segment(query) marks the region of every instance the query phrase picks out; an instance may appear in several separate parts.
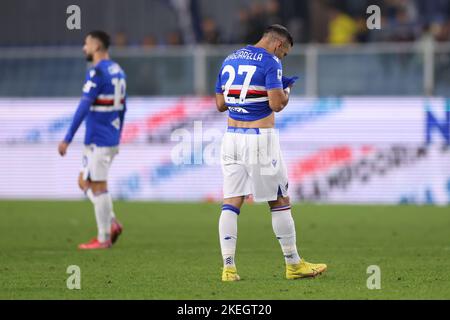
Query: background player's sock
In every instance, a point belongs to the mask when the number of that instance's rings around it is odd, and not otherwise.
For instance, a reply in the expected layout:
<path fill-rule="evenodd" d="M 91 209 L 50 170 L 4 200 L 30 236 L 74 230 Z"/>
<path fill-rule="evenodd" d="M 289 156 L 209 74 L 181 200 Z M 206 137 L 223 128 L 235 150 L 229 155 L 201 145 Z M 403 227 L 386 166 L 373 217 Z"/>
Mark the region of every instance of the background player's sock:
<path fill-rule="evenodd" d="M 221 215 L 219 221 L 219 232 L 221 249 L 224 265 L 226 267 L 231 267 L 235 266 L 235 255 L 237 236 L 237 218 L 240 212 L 240 210 L 234 206 L 226 204 L 222 206 L 222 210 Z"/>
<path fill-rule="evenodd" d="M 296 243 L 296 233 L 294 221 L 291 214 L 290 206 L 284 206 L 282 207 L 275 207 L 271 209 L 272 215 L 272 224 L 274 232 L 280 244 L 287 264 L 296 264 L 300 262 L 300 257 L 297 250 Z"/>
<path fill-rule="evenodd" d="M 85 192 L 86 195 L 93 204 L 95 204 L 95 197 L 94 193 L 93 193 L 91 188 L 88 188 Z"/>
<path fill-rule="evenodd" d="M 105 193 L 105 194 L 108 198 L 108 203 L 110 203 L 110 216 L 111 222 L 114 218 L 115 220 L 115 214 L 113 208 L 113 203 L 112 198 L 109 192 Z"/>
<path fill-rule="evenodd" d="M 95 205 L 96 198 L 95 197 L 94 193 L 93 193 L 91 188 L 90 188 L 85 191 L 85 193 L 86 195 L 93 204 Z M 110 214 L 111 216 L 111 220 L 115 219 L 116 218 L 115 214 L 113 210 L 112 202 L 112 198 L 111 201 L 111 210 Z M 109 197 L 111 197 L 109 193 L 108 192 Z"/>
<path fill-rule="evenodd" d="M 94 196 L 94 202 L 95 214 L 97 223 L 98 231 L 98 239 L 100 242 L 104 242 L 110 239 L 111 220 L 112 202 L 111 198 L 108 191 L 101 193 Z"/>

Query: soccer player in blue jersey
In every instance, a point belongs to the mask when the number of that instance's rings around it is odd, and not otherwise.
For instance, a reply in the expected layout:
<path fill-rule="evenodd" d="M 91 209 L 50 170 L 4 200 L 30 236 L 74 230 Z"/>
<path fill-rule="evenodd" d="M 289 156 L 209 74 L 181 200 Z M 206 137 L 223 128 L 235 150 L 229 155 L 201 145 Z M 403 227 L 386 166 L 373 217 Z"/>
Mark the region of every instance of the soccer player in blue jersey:
<path fill-rule="evenodd" d="M 228 111 L 228 128 L 222 140 L 221 160 L 224 183 L 223 187 L 224 197 L 221 215 L 219 221 L 219 234 L 224 266 L 222 272 L 222 281 L 235 281 L 240 280 L 235 264 L 235 255 L 237 236 L 237 218 L 246 195 L 252 194 L 256 202 L 268 202 L 271 212 L 273 230 L 280 244 L 285 259 L 287 280 L 315 276 L 327 270 L 326 264 L 314 264 L 307 262 L 299 256 L 296 245 L 296 231 L 291 212 L 291 207 L 288 195 L 288 182 L 287 171 L 281 154 L 278 135 L 274 128 L 275 122 L 274 112 L 281 112 L 289 102 L 290 89 L 296 78 L 283 77 L 281 61 L 289 52 L 293 44 L 292 37 L 286 28 L 280 25 L 272 25 L 267 28 L 259 42 L 254 45 L 249 45 L 230 54 L 224 61 L 218 76 L 216 87 L 216 101 L 218 112 Z"/>
<path fill-rule="evenodd" d="M 124 117 L 126 110 L 126 75 L 119 65 L 110 59 L 108 49 L 110 42 L 110 37 L 104 31 L 92 31 L 87 35 L 83 49 L 87 59 L 93 65 L 88 69 L 81 99 L 69 129 L 63 141 L 59 143 L 58 150 L 61 156 L 64 156 L 80 124 L 85 120 L 86 132 L 84 141 L 83 168 L 79 176 L 78 182 L 80 187 L 86 194 L 93 204 L 98 228 L 98 235 L 88 243 L 80 244 L 78 249 L 101 249 L 110 248 L 122 232 L 122 227 L 115 217 L 111 195 L 109 194 L 107 185 L 108 173 L 112 162 L 117 153 L 124 121 Z"/>

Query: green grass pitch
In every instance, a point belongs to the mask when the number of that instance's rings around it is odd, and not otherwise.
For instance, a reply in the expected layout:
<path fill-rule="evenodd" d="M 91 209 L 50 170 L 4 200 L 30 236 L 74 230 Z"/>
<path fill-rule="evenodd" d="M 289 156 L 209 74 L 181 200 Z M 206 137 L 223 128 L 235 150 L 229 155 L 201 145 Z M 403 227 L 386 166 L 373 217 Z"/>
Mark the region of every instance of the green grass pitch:
<path fill-rule="evenodd" d="M 284 262 L 279 245 L 272 231 L 270 214 L 266 205 L 245 204 L 239 219 L 238 244 L 236 262 L 242 281 L 235 283 L 221 283 L 220 278 L 222 265 L 218 237 L 219 204 L 175 203 L 115 202 L 115 210 L 124 227 L 124 233 L 111 250 L 83 252 L 76 250 L 77 244 L 90 239 L 96 233 L 95 221 L 90 202 L 0 201 L 0 299 L 450 299 L 450 212 L 448 207 L 382 206 L 357 206 L 295 205 L 293 211 L 297 232 L 300 254 L 310 262 L 326 262 L 329 270 L 319 278 L 290 281 L 284 279 Z M 67 275 L 66 270 L 69 265 L 78 265 L 81 269 L 81 290 L 69 290 L 66 286 Z M 366 285 L 369 265 L 378 265 L 381 269 L 381 290 L 369 290 Z"/>

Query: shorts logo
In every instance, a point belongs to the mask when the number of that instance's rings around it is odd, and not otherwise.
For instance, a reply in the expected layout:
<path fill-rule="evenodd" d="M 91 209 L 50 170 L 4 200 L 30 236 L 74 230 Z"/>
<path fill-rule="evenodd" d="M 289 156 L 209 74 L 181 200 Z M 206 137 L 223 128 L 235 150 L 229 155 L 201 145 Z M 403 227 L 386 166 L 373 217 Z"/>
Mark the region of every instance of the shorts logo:
<path fill-rule="evenodd" d="M 87 156 L 83 156 L 82 161 L 83 168 L 84 167 L 86 167 L 88 163 L 88 159 Z"/>
<path fill-rule="evenodd" d="M 277 161 L 276 159 L 273 159 L 272 162 L 273 167 L 276 167 Z"/>

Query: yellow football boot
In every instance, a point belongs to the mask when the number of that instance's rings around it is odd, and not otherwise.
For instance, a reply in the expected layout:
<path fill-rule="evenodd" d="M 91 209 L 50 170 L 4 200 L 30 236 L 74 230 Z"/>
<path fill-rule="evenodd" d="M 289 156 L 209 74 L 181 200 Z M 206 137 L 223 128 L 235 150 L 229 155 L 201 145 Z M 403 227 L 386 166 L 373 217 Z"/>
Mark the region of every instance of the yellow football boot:
<path fill-rule="evenodd" d="M 225 267 L 223 268 L 222 277 L 222 281 L 226 282 L 231 281 L 239 281 L 240 279 L 239 274 L 238 276 L 236 267 Z"/>
<path fill-rule="evenodd" d="M 286 264 L 286 278 L 290 280 L 309 277 L 314 277 L 321 274 L 327 270 L 327 264 L 315 264 L 307 262 L 303 260 L 298 264 Z"/>

